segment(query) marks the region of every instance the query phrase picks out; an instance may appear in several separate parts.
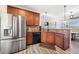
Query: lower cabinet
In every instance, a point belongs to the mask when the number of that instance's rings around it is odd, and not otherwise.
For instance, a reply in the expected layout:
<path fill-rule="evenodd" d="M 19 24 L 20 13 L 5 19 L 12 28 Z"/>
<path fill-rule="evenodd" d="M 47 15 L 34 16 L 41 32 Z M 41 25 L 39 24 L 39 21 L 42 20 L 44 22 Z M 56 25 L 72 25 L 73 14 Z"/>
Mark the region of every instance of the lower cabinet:
<path fill-rule="evenodd" d="M 70 31 L 65 31 L 64 36 L 64 49 L 68 49 L 70 46 Z"/>
<path fill-rule="evenodd" d="M 45 31 L 41 32 L 41 43 L 51 44 L 55 44 L 54 40 L 55 40 L 54 34 L 55 36 L 54 32 L 43 32 Z"/>
<path fill-rule="evenodd" d="M 41 41 L 42 43 L 46 43 L 47 36 L 47 32 L 43 32 L 45 31 L 41 32 Z"/>
<path fill-rule="evenodd" d="M 55 36 L 54 32 L 48 32 L 47 35 L 47 43 L 53 45 L 55 44 Z"/>
<path fill-rule="evenodd" d="M 69 39 L 70 34 L 66 33 L 67 34 L 66 36 L 63 32 L 63 34 L 59 33 L 55 33 L 55 45 L 59 47 L 64 50 L 68 49 L 70 45 L 69 42 L 70 44 L 70 37 Z"/>
<path fill-rule="evenodd" d="M 33 34 L 33 32 L 27 32 L 26 36 L 27 34 L 26 39 L 26 44 L 28 45 L 32 44 Z"/>
<path fill-rule="evenodd" d="M 64 34 L 56 33 L 55 34 L 55 45 L 63 49 L 64 47 Z"/>
<path fill-rule="evenodd" d="M 59 47 L 64 50 L 67 50 L 69 48 L 70 44 L 70 33 L 69 35 L 70 32 L 65 30 L 64 32 L 59 32 L 61 33 L 57 32 L 48 32 L 42 31 L 41 34 L 41 43 L 47 44 L 50 45 L 55 45 Z"/>

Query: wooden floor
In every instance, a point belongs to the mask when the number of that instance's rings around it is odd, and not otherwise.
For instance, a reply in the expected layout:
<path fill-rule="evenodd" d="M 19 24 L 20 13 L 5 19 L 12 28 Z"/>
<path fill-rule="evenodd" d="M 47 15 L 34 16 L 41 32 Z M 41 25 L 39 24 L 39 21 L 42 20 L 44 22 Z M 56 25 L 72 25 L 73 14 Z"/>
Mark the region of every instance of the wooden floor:
<path fill-rule="evenodd" d="M 43 47 L 39 46 L 39 44 L 31 45 L 27 47 L 27 49 L 17 53 L 15 54 L 79 54 L 79 42 L 73 41 L 72 40 L 72 45 L 70 49 L 69 47 L 69 49 L 65 51 L 56 46 L 55 45 L 56 50 L 52 49 L 53 50 Z"/>

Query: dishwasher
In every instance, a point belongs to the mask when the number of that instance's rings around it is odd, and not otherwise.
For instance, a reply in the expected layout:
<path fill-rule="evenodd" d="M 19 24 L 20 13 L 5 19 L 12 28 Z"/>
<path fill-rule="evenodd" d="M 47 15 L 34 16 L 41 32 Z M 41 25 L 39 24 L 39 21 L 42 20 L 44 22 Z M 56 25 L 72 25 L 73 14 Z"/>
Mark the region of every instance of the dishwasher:
<path fill-rule="evenodd" d="M 33 44 L 41 43 L 40 42 L 41 38 L 39 37 L 41 37 L 40 32 L 33 32 Z"/>

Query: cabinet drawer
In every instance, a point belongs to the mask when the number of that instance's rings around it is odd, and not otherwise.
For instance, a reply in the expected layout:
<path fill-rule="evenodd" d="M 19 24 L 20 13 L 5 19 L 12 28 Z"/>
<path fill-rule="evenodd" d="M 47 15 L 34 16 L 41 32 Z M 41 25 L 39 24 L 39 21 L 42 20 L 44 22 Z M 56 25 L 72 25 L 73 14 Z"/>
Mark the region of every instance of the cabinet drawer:
<path fill-rule="evenodd" d="M 55 43 L 58 47 L 63 48 L 64 46 L 64 35 L 59 33 L 56 33 L 55 36 Z"/>

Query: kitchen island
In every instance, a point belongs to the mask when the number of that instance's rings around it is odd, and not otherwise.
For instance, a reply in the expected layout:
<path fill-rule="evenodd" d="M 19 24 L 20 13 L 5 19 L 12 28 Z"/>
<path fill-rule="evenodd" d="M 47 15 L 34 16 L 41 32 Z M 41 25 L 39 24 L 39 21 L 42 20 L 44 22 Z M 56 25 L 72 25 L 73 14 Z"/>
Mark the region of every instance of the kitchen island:
<path fill-rule="evenodd" d="M 51 47 L 57 46 L 64 50 L 67 50 L 70 46 L 70 30 L 68 29 L 54 29 L 52 30 L 47 31 L 45 30 L 41 30 L 41 44 L 44 44 L 50 46 L 51 44 Z"/>

